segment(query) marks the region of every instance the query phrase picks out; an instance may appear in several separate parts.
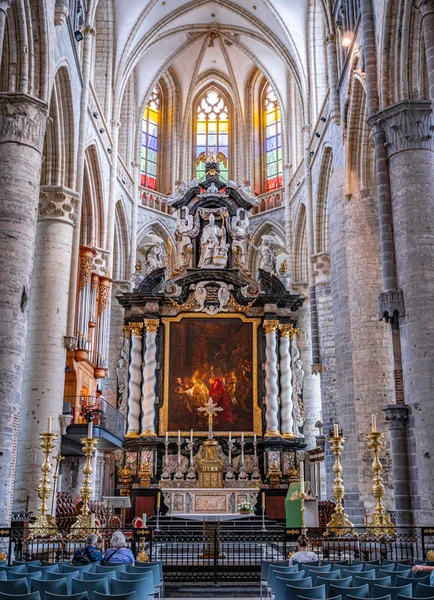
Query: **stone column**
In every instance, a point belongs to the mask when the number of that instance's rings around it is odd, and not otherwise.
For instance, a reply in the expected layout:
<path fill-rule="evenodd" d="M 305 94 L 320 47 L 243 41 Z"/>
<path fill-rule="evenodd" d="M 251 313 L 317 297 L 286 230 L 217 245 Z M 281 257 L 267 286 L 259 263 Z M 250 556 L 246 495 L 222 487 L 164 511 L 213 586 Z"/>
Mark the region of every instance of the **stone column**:
<path fill-rule="evenodd" d="M 58 416 L 62 415 L 64 387 L 66 350 L 64 343 L 66 328 L 72 240 L 78 194 L 62 187 L 47 187 L 43 186 L 40 193 L 32 285 L 28 322 L 28 334 L 25 357 L 25 366 L 22 390 L 22 400 L 14 500 L 14 510 L 24 510 L 28 496 L 30 510 L 36 511 L 39 505 L 37 493 L 43 456 L 40 446 L 39 432 L 45 430 L 48 416 L 53 416 L 52 432 L 60 434 L 60 424 Z"/>
<path fill-rule="evenodd" d="M 395 404 L 383 407 L 389 427 L 390 433 L 392 460 L 392 466 L 394 486 L 395 513 L 396 525 L 398 526 L 413 525 L 413 511 L 411 489 L 411 478 L 409 462 L 408 441 L 408 406 Z"/>
<path fill-rule="evenodd" d="M 405 400 L 409 406 L 409 438 L 412 485 L 416 525 L 428 524 L 434 517 L 434 455 L 432 441 L 434 418 L 432 407 L 432 397 L 434 386 L 433 358 L 434 354 L 434 203 L 434 154 L 432 110 L 429 102 L 404 101 L 376 114 L 376 126 L 383 128 L 386 134 L 391 184 L 393 218 L 395 226 L 395 241 L 398 283 L 404 297 L 405 317 L 401 314 L 400 323 Z"/>
<path fill-rule="evenodd" d="M 0 333 L 2 341 L 0 348 L 0 412 L 1 416 L 0 441 L 0 526 L 6 526 L 10 523 L 11 493 L 13 487 L 16 457 L 14 447 L 17 442 L 22 380 L 27 333 L 27 316 L 36 232 L 36 213 L 39 195 L 42 150 L 47 116 L 47 105 L 25 94 L 0 93 L 0 317 Z"/>
<path fill-rule="evenodd" d="M 144 324 L 146 332 L 145 343 L 145 351 L 143 367 L 142 402 L 142 408 L 141 437 L 156 437 L 155 426 L 155 406 L 156 396 L 155 392 L 156 380 L 156 369 L 157 365 L 156 356 L 156 340 L 159 323 L 158 319 L 145 319 Z"/>
<path fill-rule="evenodd" d="M 293 407 L 292 396 L 293 392 L 290 343 L 293 337 L 294 330 L 292 324 L 284 324 L 279 326 L 280 332 L 280 346 L 279 350 L 280 356 L 280 385 L 281 391 L 280 395 L 281 409 L 281 427 L 282 437 L 294 439 L 296 437 L 293 432 Z"/>
<path fill-rule="evenodd" d="M 420 10 L 422 18 L 422 24 L 425 44 L 430 90 L 430 97 L 432 102 L 434 102 L 434 0 L 416 0 L 415 5 Z"/>
<path fill-rule="evenodd" d="M 0 66 L 2 62 L 2 52 L 4 37 L 6 17 L 11 4 L 11 0 L 0 0 Z"/>
<path fill-rule="evenodd" d="M 265 365 L 266 409 L 266 430 L 265 437 L 273 437 L 280 436 L 278 417 L 278 380 L 277 361 L 278 361 L 276 348 L 277 342 L 277 331 L 279 323 L 277 320 L 268 320 L 263 323 L 266 334 L 266 361 Z"/>
<path fill-rule="evenodd" d="M 141 392 L 142 370 L 142 341 L 143 323 L 134 323 L 130 323 L 131 339 L 131 348 L 129 373 L 130 377 L 129 381 L 128 400 L 128 430 L 125 438 L 134 438 L 139 437 L 140 425 L 140 412 Z"/>
<path fill-rule="evenodd" d="M 333 424 L 338 422 L 337 388 L 336 373 L 336 363 L 332 298 L 330 264 L 330 255 L 326 251 L 312 256 L 312 264 L 314 272 L 318 317 L 321 375 L 321 396 L 322 422 L 326 435 L 333 428 Z M 332 470 L 335 458 L 328 443 L 325 448 L 326 493 L 328 498 L 332 499 L 332 491 L 334 476 Z"/>
<path fill-rule="evenodd" d="M 330 94 L 330 102 L 331 118 L 338 123 L 340 118 L 340 103 L 338 91 L 338 69 L 337 64 L 336 41 L 336 35 L 330 33 L 326 38 L 327 63 L 328 69 L 328 74 Z"/>

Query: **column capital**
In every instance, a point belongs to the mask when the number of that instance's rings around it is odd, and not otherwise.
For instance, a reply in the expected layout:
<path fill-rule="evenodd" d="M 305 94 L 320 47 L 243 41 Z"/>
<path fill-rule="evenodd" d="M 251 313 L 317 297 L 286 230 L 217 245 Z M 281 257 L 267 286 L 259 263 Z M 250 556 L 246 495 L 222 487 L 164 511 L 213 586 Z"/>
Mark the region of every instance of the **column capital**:
<path fill-rule="evenodd" d="M 12 0 L 0 0 L 0 11 L 4 12 L 7 16 L 7 13 L 12 3 Z"/>
<path fill-rule="evenodd" d="M 279 321 L 277 320 L 267 320 L 263 322 L 263 326 L 266 333 L 266 334 L 273 333 L 273 334 L 277 332 L 279 325 Z"/>
<path fill-rule="evenodd" d="M 96 35 L 96 31 L 95 27 L 88 23 L 85 27 L 84 30 L 84 34 L 90 35 L 91 37 L 95 37 Z"/>
<path fill-rule="evenodd" d="M 405 310 L 403 294 L 402 290 L 391 290 L 380 293 L 378 300 L 378 312 L 380 320 L 384 320 L 388 323 L 393 323 L 397 324 L 399 322 L 399 318 L 405 316 Z"/>
<path fill-rule="evenodd" d="M 434 0 L 416 0 L 415 3 L 415 7 L 420 10 L 422 17 L 423 18 L 429 14 L 434 14 Z"/>
<path fill-rule="evenodd" d="M 311 256 L 311 261 L 313 270 L 313 274 L 315 279 L 315 285 L 322 284 L 326 284 L 330 283 L 331 278 L 330 263 L 330 254 L 326 252 L 322 252 Z"/>
<path fill-rule="evenodd" d="M 139 322 L 130 322 L 130 326 L 131 336 L 134 337 L 140 337 L 142 336 L 143 328 L 143 323 Z"/>
<path fill-rule="evenodd" d="M 144 319 L 144 327 L 146 331 L 146 333 L 157 333 L 158 331 L 159 325 L 159 321 L 156 319 Z"/>
<path fill-rule="evenodd" d="M 385 146 L 389 158 L 397 153 L 409 150 L 425 149 L 434 151 L 434 146 L 433 135 L 434 127 L 431 103 L 428 101 L 403 101 L 388 108 L 370 117 L 368 121 L 374 130 L 374 134 L 383 132 L 386 138 Z"/>
<path fill-rule="evenodd" d="M 0 144 L 5 143 L 15 143 L 29 146 L 42 153 L 48 110 L 47 104 L 38 99 L 26 94 L 18 93 L 2 92 L 0 95 Z"/>
<path fill-rule="evenodd" d="M 408 421 L 408 413 L 409 409 L 407 405 L 399 404 L 394 404 L 390 405 L 387 405 L 382 408 L 382 410 L 385 414 L 385 418 L 389 425 L 389 429 L 406 429 Z"/>
<path fill-rule="evenodd" d="M 73 226 L 75 225 L 76 217 L 76 211 L 79 201 L 79 193 L 60 186 L 41 186 L 38 209 L 38 221 L 57 220 Z"/>
<path fill-rule="evenodd" d="M 325 38 L 325 41 L 326 45 L 332 44 L 335 43 L 336 39 L 336 35 L 334 33 L 330 33 L 332 34 L 328 34 Z"/>
<path fill-rule="evenodd" d="M 70 13 L 68 5 L 63 1 L 57 0 L 55 6 L 55 15 L 54 20 L 55 26 L 62 26 L 66 21 Z"/>
<path fill-rule="evenodd" d="M 291 340 L 293 340 L 298 330 L 291 324 L 287 323 L 289 324 L 279 324 L 280 337 L 282 338 L 287 337 Z"/>

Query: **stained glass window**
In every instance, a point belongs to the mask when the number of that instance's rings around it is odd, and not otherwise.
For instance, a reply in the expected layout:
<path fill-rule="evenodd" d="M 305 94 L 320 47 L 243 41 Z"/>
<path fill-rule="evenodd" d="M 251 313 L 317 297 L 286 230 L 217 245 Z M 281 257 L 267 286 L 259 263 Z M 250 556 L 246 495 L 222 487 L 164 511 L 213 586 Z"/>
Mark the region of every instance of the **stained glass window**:
<path fill-rule="evenodd" d="M 229 132 L 228 109 L 224 100 L 216 90 L 209 90 L 202 98 L 199 103 L 197 110 L 196 156 L 197 159 L 203 152 L 207 157 L 211 150 L 217 156 L 221 151 L 228 160 L 229 154 Z M 220 174 L 224 179 L 228 180 L 228 169 L 221 160 L 220 164 Z M 205 175 L 205 166 L 202 161 L 197 168 L 197 178 L 199 179 Z"/>
<path fill-rule="evenodd" d="M 141 186 L 155 190 L 157 181 L 158 134 L 160 112 L 160 103 L 161 99 L 159 87 L 155 87 L 150 97 L 143 116 L 142 123 L 141 169 Z"/>
<path fill-rule="evenodd" d="M 265 143 L 266 165 L 266 191 L 277 189 L 283 186 L 282 133 L 281 114 L 276 95 L 269 84 L 265 90 L 264 102 L 265 106 Z"/>

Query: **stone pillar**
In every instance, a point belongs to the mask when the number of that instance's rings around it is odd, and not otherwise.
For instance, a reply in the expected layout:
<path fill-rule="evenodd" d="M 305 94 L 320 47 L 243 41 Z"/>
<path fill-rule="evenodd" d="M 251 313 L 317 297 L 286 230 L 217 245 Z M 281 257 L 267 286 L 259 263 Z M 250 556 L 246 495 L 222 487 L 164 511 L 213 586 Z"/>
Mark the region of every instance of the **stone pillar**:
<path fill-rule="evenodd" d="M 338 422 L 336 362 L 333 314 L 333 309 L 330 268 L 330 255 L 326 252 L 321 252 L 311 257 L 315 280 L 315 288 L 317 304 L 321 371 L 321 395 L 322 423 L 327 436 L 334 424 Z M 332 470 L 335 458 L 328 443 L 325 449 L 326 495 L 331 500 L 334 477 Z"/>
<path fill-rule="evenodd" d="M 277 339 L 277 331 L 279 323 L 277 320 L 268 320 L 263 323 L 266 334 L 266 360 L 265 367 L 266 407 L 266 430 L 265 437 L 273 437 L 280 436 L 278 418 L 278 380 L 277 361 L 278 361 L 276 349 Z"/>
<path fill-rule="evenodd" d="M 143 323 L 134 323 L 130 323 L 131 339 L 131 348 L 129 373 L 130 377 L 129 381 L 128 400 L 128 430 L 125 438 L 134 438 L 139 437 L 140 425 L 140 412 L 141 392 L 142 370 L 142 341 Z"/>
<path fill-rule="evenodd" d="M 155 406 L 156 396 L 155 392 L 156 380 L 156 369 L 157 365 L 156 356 L 156 340 L 159 323 L 158 319 L 145 319 L 144 324 L 146 332 L 145 343 L 145 351 L 143 367 L 142 402 L 142 408 L 141 437 L 156 437 L 155 426 Z"/>
<path fill-rule="evenodd" d="M 330 94 L 330 108 L 331 112 L 330 115 L 333 120 L 338 123 L 340 118 L 340 103 L 338 91 L 338 72 L 336 46 L 336 35 L 330 33 L 326 38 L 327 63 Z"/>
<path fill-rule="evenodd" d="M 15 469 L 15 446 L 18 436 L 18 426 L 27 331 L 27 316 L 36 232 L 36 212 L 39 195 L 42 150 L 47 116 L 47 105 L 25 94 L 0 93 L 0 325 L 0 331 L 2 342 L 0 346 L 0 411 L 1 417 L 0 440 L 0 526 L 6 526 L 10 523 L 11 499 Z"/>
<path fill-rule="evenodd" d="M 5 26 L 7 14 L 11 4 L 11 0 L 0 0 L 0 66 L 2 62 L 2 51 L 4 38 Z"/>
<path fill-rule="evenodd" d="M 434 102 L 434 0 L 416 0 L 415 5 L 420 10 L 422 18 L 422 25 L 425 44 L 430 90 L 430 97 L 432 102 Z"/>
<path fill-rule="evenodd" d="M 409 438 L 412 485 L 416 525 L 428 524 L 434 517 L 434 455 L 432 441 L 434 418 L 432 407 L 432 397 L 434 386 L 433 358 L 434 354 L 434 203 L 434 154 L 432 110 L 429 102 L 404 101 L 376 114 L 376 125 L 385 130 L 390 172 L 398 283 L 403 293 L 405 316 L 401 314 L 400 323 L 405 400 L 409 406 Z"/>
<path fill-rule="evenodd" d="M 404 405 L 395 404 L 382 407 L 389 425 L 391 445 L 393 478 L 394 484 L 395 518 L 397 526 L 413 525 L 413 510 L 411 488 L 411 478 L 409 462 L 408 431 L 408 407 Z"/>
<path fill-rule="evenodd" d="M 24 510 L 28 496 L 28 509 L 36 511 L 39 505 L 38 490 L 43 453 L 40 449 L 39 431 L 45 430 L 48 416 L 53 416 L 52 432 L 60 434 L 60 424 L 58 416 L 62 415 L 64 387 L 66 350 L 64 343 L 66 328 L 72 240 L 78 194 L 62 187 L 44 187 L 40 192 L 34 263 L 28 322 L 28 334 L 25 356 L 25 366 L 22 390 L 22 400 L 14 500 L 14 510 Z"/>
<path fill-rule="evenodd" d="M 291 360 L 290 341 L 292 339 L 294 330 L 291 324 L 284 324 L 279 326 L 280 332 L 280 346 L 279 350 L 280 358 L 280 385 L 281 391 L 280 395 L 281 409 L 281 427 L 282 437 L 292 439 L 296 437 L 293 431 L 293 406 L 292 397 L 293 393 Z"/>

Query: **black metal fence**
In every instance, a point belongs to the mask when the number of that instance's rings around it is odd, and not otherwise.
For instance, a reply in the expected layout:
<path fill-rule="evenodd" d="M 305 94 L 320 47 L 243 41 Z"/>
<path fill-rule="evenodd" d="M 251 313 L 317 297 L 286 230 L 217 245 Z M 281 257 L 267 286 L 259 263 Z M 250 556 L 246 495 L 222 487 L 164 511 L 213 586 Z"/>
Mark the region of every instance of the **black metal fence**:
<path fill-rule="evenodd" d="M 226 581 L 248 582 L 259 578 L 261 560 L 276 561 L 283 560 L 297 550 L 297 538 L 302 532 L 298 529 L 287 529 L 282 526 L 264 530 L 240 526 L 230 527 L 207 523 L 204 528 L 196 526 L 158 530 L 154 527 L 138 529 L 123 529 L 128 545 L 136 557 L 162 561 L 165 581 L 216 583 Z M 410 564 L 430 559 L 429 553 L 434 550 L 434 527 L 409 527 L 398 529 L 395 538 L 372 536 L 367 528 L 356 528 L 356 536 L 343 538 L 327 536 L 324 528 L 311 529 L 307 531 L 312 549 L 321 560 L 338 561 L 347 559 L 368 561 L 383 560 L 392 560 Z M 51 539 L 33 539 L 28 528 L 5 528 L 0 531 L 0 551 L 11 565 L 14 560 L 41 560 L 51 562 L 71 560 L 76 549 L 84 545 L 85 531 L 79 540 L 66 533 Z M 113 528 L 99 529 L 100 541 L 99 545 L 103 551 L 109 547 Z"/>

